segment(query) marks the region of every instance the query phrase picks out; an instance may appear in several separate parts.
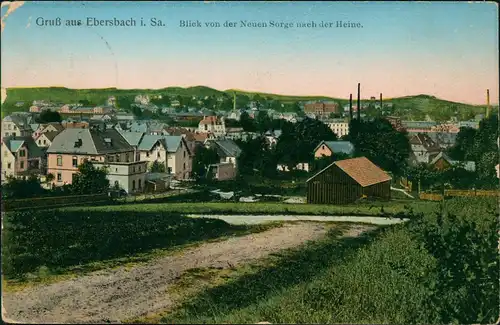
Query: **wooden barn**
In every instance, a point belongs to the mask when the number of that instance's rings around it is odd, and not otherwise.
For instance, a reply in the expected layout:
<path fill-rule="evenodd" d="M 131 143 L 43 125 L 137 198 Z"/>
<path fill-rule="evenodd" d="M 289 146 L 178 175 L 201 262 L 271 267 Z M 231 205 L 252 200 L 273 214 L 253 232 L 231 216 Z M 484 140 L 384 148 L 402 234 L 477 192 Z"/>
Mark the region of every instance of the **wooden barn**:
<path fill-rule="evenodd" d="M 334 162 L 307 180 L 307 203 L 318 204 L 344 204 L 351 203 L 364 196 L 374 198 L 389 200 L 391 195 L 391 177 L 385 172 L 365 157 L 349 159 Z"/>

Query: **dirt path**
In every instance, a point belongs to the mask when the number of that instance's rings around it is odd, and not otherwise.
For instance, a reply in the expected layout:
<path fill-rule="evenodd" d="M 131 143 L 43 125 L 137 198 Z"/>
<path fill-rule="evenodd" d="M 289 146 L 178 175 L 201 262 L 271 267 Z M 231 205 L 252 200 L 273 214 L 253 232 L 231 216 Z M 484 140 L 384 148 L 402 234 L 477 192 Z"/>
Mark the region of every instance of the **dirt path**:
<path fill-rule="evenodd" d="M 123 267 L 111 270 L 102 270 L 74 279 L 27 289 L 23 291 L 3 294 L 2 301 L 4 318 L 25 323 L 71 323 L 84 322 L 88 323 L 115 322 L 140 316 L 169 308 L 175 302 L 166 294 L 170 286 L 188 269 L 209 267 L 226 268 L 264 257 L 281 249 L 297 246 L 309 240 L 318 239 L 327 232 L 331 225 L 307 222 L 287 225 L 260 233 L 230 239 L 220 242 L 203 244 L 175 255 L 163 257 L 129 269 Z M 345 232 L 343 236 L 357 236 L 368 227 L 353 225 Z"/>

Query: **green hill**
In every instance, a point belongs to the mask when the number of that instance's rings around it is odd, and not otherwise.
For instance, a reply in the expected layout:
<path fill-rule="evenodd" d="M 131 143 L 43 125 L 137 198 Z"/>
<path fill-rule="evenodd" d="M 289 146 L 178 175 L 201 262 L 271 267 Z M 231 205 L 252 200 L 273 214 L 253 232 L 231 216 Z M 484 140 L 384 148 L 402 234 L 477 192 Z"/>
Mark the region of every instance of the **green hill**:
<path fill-rule="evenodd" d="M 348 104 L 348 99 L 335 98 L 324 96 L 295 96 L 255 92 L 233 89 L 222 91 L 203 86 L 185 87 L 170 87 L 159 89 L 118 89 L 114 88 L 92 89 L 70 89 L 62 87 L 18 88 L 7 88 L 7 100 L 1 106 L 3 116 L 15 111 L 28 111 L 34 100 L 46 100 L 58 103 L 74 103 L 80 100 L 86 100 L 95 105 L 104 105 L 109 96 L 134 96 L 140 94 L 178 96 L 194 96 L 198 97 L 213 96 L 219 97 L 221 96 L 232 97 L 235 92 L 239 96 L 246 96 L 252 99 L 256 94 L 265 99 L 276 100 L 286 103 L 292 103 L 297 101 L 328 100 L 336 101 L 343 105 Z M 456 112 L 459 118 L 464 120 L 472 118 L 477 114 L 486 112 L 485 105 L 473 105 L 443 100 L 432 96 L 423 95 L 384 99 L 384 103 L 391 103 L 395 106 L 389 113 L 407 119 L 420 120 L 425 119 L 427 115 L 436 120 L 446 120 Z M 19 102 L 24 102 L 23 106 L 15 106 Z M 363 103 L 370 102 L 364 98 Z"/>

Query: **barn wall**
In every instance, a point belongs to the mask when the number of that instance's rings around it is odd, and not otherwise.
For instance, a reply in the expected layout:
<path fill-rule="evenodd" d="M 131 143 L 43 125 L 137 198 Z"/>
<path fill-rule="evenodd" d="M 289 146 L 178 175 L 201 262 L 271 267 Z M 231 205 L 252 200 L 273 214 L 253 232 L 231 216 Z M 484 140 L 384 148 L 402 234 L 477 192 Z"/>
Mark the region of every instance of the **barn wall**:
<path fill-rule="evenodd" d="M 363 188 L 363 194 L 367 196 L 368 197 L 380 198 L 385 199 L 390 199 L 391 195 L 391 189 L 390 191 L 391 181 L 387 181 L 385 182 L 379 183 Z"/>
<path fill-rule="evenodd" d="M 344 204 L 353 202 L 362 196 L 362 187 L 335 165 L 332 165 L 329 169 L 308 182 L 307 187 L 307 202 L 314 204 Z"/>

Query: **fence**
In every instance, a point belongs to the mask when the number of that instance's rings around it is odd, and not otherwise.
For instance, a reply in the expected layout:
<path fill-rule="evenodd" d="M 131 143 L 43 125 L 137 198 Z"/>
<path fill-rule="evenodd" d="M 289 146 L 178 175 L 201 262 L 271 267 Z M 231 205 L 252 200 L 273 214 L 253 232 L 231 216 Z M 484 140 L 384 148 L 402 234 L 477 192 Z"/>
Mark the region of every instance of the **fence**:
<path fill-rule="evenodd" d="M 421 193 L 420 192 L 419 197 L 421 200 L 440 201 L 443 200 L 443 196 L 441 194 L 429 193 Z"/>
<path fill-rule="evenodd" d="M 2 204 L 4 211 L 15 210 L 29 209 L 38 208 L 51 208 L 56 207 L 71 206 L 83 204 L 87 204 L 91 203 L 93 204 L 105 202 L 111 202 L 111 199 L 106 192 L 105 194 L 81 195 L 75 196 L 45 197 L 24 199 L 8 200 L 3 200 Z"/>
<path fill-rule="evenodd" d="M 490 190 L 444 190 L 444 197 L 471 197 L 482 196 L 482 197 L 486 196 L 491 197 L 500 196 L 500 191 Z M 418 197 L 422 200 L 438 201 L 443 200 L 443 195 L 435 193 L 420 193 Z"/>
<path fill-rule="evenodd" d="M 493 197 L 496 196 L 500 196 L 500 191 L 490 190 L 445 190 L 444 194 L 445 194 L 446 197 L 452 197 L 459 196 L 463 197 L 464 196 L 468 197 L 475 196 L 489 196 Z"/>

